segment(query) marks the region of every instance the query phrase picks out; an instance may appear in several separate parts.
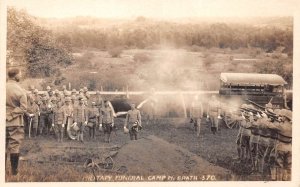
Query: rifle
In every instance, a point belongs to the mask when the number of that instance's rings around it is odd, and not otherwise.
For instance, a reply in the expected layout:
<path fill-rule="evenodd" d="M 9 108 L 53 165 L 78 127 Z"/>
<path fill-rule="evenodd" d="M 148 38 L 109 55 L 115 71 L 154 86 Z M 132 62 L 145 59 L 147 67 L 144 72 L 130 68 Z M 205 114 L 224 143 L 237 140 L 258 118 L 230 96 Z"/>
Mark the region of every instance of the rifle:
<path fill-rule="evenodd" d="M 259 113 L 260 114 L 265 113 L 268 117 L 269 118 L 270 118 L 275 121 L 279 121 L 277 122 L 281 121 L 279 120 L 279 116 L 275 113 L 268 110 L 267 109 L 267 108 L 256 103 L 255 102 L 248 99 L 245 100 L 247 101 L 255 106 L 259 108 L 260 109 L 249 109 L 247 110 L 258 111 Z"/>

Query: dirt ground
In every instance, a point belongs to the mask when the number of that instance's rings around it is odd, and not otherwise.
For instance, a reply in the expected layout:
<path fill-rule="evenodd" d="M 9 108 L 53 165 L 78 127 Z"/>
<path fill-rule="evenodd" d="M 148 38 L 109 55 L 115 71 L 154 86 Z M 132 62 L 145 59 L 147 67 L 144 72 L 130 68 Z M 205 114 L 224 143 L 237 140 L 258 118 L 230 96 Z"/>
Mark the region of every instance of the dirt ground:
<path fill-rule="evenodd" d="M 241 165 L 234 160 L 237 155 L 235 141 L 238 129 L 227 129 L 223 126 L 215 136 L 210 132 L 210 128 L 203 121 L 202 125 L 200 138 L 196 136 L 192 125 L 187 120 L 177 119 L 159 119 L 155 121 L 144 122 L 143 129 L 140 133 L 139 140 L 130 142 L 128 134 L 124 134 L 122 130 L 124 119 L 116 119 L 116 125 L 118 129 L 112 133 L 111 143 L 104 143 L 104 137 L 101 132 L 97 132 L 96 140 L 89 140 L 87 132 L 84 144 L 78 142 L 65 139 L 64 143 L 57 143 L 53 135 L 31 139 L 26 138 L 23 144 L 21 155 L 23 156 L 19 166 L 20 174 L 16 177 L 11 176 L 9 164 L 6 169 L 6 182 L 18 181 L 21 182 L 37 181 L 41 182 L 50 181 L 93 181 L 92 169 L 82 167 L 87 159 L 91 158 L 99 163 L 107 156 L 111 156 L 115 162 L 112 169 L 103 169 L 96 171 L 96 175 L 126 175 L 124 176 L 139 175 L 148 176 L 153 174 L 157 175 L 161 174 L 179 176 L 192 176 L 190 175 L 203 176 L 210 175 L 214 176 L 213 180 L 264 180 L 258 176 L 250 175 L 248 166 Z M 185 180 L 181 178 L 175 180 Z"/>

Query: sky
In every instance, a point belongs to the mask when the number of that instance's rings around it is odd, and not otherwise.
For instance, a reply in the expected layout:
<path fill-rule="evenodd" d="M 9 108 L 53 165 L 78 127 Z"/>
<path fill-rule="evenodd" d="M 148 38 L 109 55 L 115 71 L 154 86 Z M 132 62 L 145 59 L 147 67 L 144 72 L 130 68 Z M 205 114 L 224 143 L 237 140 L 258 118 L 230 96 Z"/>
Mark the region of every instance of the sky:
<path fill-rule="evenodd" d="M 198 17 L 251 17 L 274 16 L 293 16 L 293 12 L 300 8 L 299 4 L 299 0 L 7 0 L 7 6 L 14 6 L 19 9 L 26 9 L 29 14 L 39 17 L 54 18 L 60 18 L 82 16 L 87 16 L 107 18 L 129 18 L 141 16 L 156 18 L 175 18 Z"/>

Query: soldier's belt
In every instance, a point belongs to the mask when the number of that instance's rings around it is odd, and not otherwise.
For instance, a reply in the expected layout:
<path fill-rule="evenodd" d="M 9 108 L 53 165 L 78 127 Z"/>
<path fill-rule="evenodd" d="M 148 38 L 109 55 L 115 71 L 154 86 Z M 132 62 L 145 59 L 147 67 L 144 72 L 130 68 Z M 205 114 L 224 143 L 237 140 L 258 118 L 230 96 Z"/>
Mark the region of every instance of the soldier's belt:
<path fill-rule="evenodd" d="M 292 143 L 292 138 L 290 137 L 285 136 L 281 134 L 280 135 L 279 133 L 277 138 L 280 142 L 287 143 Z"/>

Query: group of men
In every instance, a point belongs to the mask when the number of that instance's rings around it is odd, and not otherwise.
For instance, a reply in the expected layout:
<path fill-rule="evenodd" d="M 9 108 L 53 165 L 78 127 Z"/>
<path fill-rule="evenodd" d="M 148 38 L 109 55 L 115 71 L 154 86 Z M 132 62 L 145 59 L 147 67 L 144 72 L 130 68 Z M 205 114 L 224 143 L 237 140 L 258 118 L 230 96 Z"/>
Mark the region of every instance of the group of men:
<path fill-rule="evenodd" d="M 64 85 L 62 91 L 56 90 L 52 91 L 49 85 L 46 92 L 40 92 L 31 85 L 29 93 L 18 84 L 21 78 L 21 71 L 17 68 L 10 68 L 7 73 L 8 77 L 6 85 L 6 145 L 5 164 L 8 154 L 10 155 L 11 169 L 13 175 L 18 175 L 18 167 L 20 150 L 20 146 L 25 135 L 24 128 L 24 119 L 28 122 L 29 130 L 33 137 L 49 134 L 53 130 L 59 142 L 63 142 L 66 126 L 77 130 L 77 141 L 84 142 L 83 134 L 85 127 L 89 127 L 89 132 L 90 138 L 95 139 L 95 133 L 98 127 L 100 131 L 104 131 L 106 144 L 110 142 L 110 135 L 114 127 L 114 119 L 115 115 L 114 110 L 111 104 L 108 100 L 104 101 L 101 96 L 99 91 L 96 92 L 96 97 L 92 100 L 86 87 L 77 92 L 74 88 L 70 93 Z M 131 103 L 131 109 L 127 113 L 126 120 L 124 126 L 124 132 L 129 134 L 131 140 L 137 140 L 137 135 L 141 128 L 141 116 L 140 111 L 136 109 L 135 104 Z"/>
<path fill-rule="evenodd" d="M 247 163 L 251 164 L 253 174 L 260 174 L 265 177 L 271 176 L 271 180 L 290 180 L 291 174 L 292 137 L 292 111 L 285 109 L 278 109 L 272 110 L 273 115 L 275 113 L 277 117 L 268 116 L 265 112 L 254 114 L 251 112 L 242 112 L 241 117 L 237 117 L 240 122 L 240 127 L 237 139 L 237 149 L 239 158 L 242 163 Z M 242 108 L 252 107 L 248 105 L 242 104 Z"/>
<path fill-rule="evenodd" d="M 213 95 L 204 110 L 202 102 L 197 95 L 196 95 L 194 99 L 191 104 L 190 113 L 190 117 L 191 121 L 194 125 L 194 129 L 198 138 L 200 135 L 201 123 L 202 119 L 204 116 L 204 111 L 206 114 L 206 124 L 209 124 L 212 133 L 215 134 L 219 129 L 219 119 L 221 119 L 221 104 L 217 99 L 215 95 Z"/>

